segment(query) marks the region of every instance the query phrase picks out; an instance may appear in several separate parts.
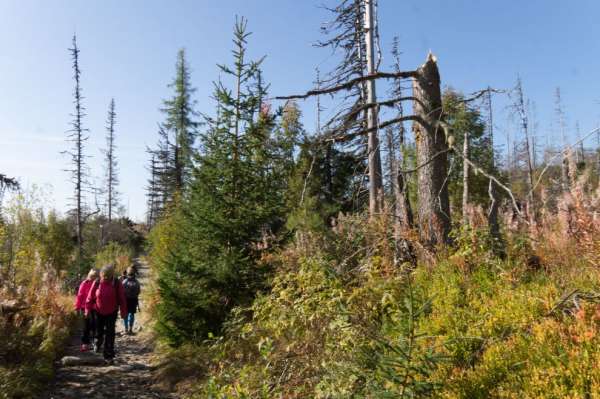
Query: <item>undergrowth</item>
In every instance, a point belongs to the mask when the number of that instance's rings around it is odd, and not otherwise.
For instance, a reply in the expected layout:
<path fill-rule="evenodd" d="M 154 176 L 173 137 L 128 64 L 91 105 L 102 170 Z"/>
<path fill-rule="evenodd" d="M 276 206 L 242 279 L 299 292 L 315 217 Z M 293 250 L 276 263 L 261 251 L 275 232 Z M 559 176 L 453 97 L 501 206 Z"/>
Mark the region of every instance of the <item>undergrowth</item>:
<path fill-rule="evenodd" d="M 600 225 L 593 215 L 599 203 L 576 191 L 563 197 L 558 216 L 542 215 L 537 223 L 503 231 L 503 252 L 498 256 L 496 242 L 483 225 L 454 228 L 452 247 L 440 248 L 435 256 L 422 256 L 418 265 L 395 264 L 393 233 L 385 218 L 370 223 L 362 216 L 339 216 L 330 232 L 298 232 L 293 243 L 268 258 L 275 272 L 269 290 L 257 296 L 251 306 L 234 308 L 219 337 L 211 337 L 200 345 L 165 351 L 178 362 L 166 361 L 163 370 L 171 367 L 171 378 L 189 398 L 490 398 L 600 398 L 600 266 L 597 261 L 600 248 Z M 179 379 L 172 364 L 186 364 L 185 358 L 193 361 Z"/>
<path fill-rule="evenodd" d="M 44 273 L 40 286 L 27 292 L 15 292 L 5 289 L 0 293 L 0 301 L 5 307 L 10 303 L 19 311 L 5 310 L 0 316 L 0 398 L 29 398 L 38 397 L 45 384 L 49 383 L 54 373 L 54 361 L 61 353 L 74 327 L 75 319 L 72 309 L 72 298 L 63 294 L 60 289 L 60 283 L 52 273 Z"/>
<path fill-rule="evenodd" d="M 98 266 L 115 262 L 120 271 L 132 263 L 133 247 L 126 238 L 136 237 L 125 223 L 113 223 L 108 230 L 112 238 L 123 238 L 105 246 L 102 239 L 95 240 L 93 236 L 85 235 L 86 248 L 81 260 L 77 260 L 72 232 L 71 219 L 62 217 L 45 207 L 48 202 L 45 193 L 34 188 L 14 195 L 0 213 L 0 398 L 37 398 L 41 396 L 44 388 L 52 379 L 54 371 L 54 363 L 62 353 L 78 321 L 73 308 L 75 292 L 81 280 L 80 274 L 93 264 L 93 258 Z M 103 223 L 96 219 L 88 222 L 88 231 L 100 231 L 89 225 Z"/>

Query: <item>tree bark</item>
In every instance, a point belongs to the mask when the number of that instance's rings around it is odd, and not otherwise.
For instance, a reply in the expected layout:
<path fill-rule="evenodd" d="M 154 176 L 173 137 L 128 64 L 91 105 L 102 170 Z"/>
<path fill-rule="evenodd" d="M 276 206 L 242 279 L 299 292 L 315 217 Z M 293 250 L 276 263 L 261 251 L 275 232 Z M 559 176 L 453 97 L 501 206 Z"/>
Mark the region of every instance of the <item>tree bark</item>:
<path fill-rule="evenodd" d="M 536 207 L 534 194 L 533 190 L 534 186 L 534 171 L 532 159 L 532 155 L 530 145 L 530 134 L 529 121 L 526 108 L 522 86 L 521 78 L 518 77 L 516 89 L 517 90 L 516 107 L 520 117 L 521 128 L 525 137 L 525 147 L 527 166 L 527 182 L 528 194 L 526 200 L 526 205 L 529 222 L 535 225 L 536 219 Z"/>
<path fill-rule="evenodd" d="M 463 160 L 463 184 L 462 207 L 462 216 L 464 225 L 469 225 L 468 210 L 469 184 L 469 166 L 467 162 Z M 463 149 L 463 159 L 468 159 L 469 155 L 469 137 L 468 130 L 465 130 L 464 134 Z"/>
<path fill-rule="evenodd" d="M 560 88 L 557 88 L 555 94 L 556 112 L 558 117 L 558 121 L 562 139 L 563 148 L 566 148 L 567 144 L 564 111 L 562 108 Z M 569 181 L 569 160 L 566 151 L 563 155 L 563 159 L 561 165 L 561 182 L 563 191 L 568 191 L 570 186 Z"/>
<path fill-rule="evenodd" d="M 377 124 L 378 108 L 375 106 L 367 108 L 367 129 L 371 129 L 368 134 L 368 152 L 369 186 L 369 211 L 372 218 L 377 213 L 383 208 L 383 187 L 382 172 L 379 143 Z M 374 49 L 374 15 L 373 0 L 365 0 L 365 30 L 367 71 L 368 75 L 372 75 L 376 73 Z M 366 82 L 367 96 L 367 103 L 372 104 L 376 103 L 376 90 L 375 79 L 371 79 Z"/>
<path fill-rule="evenodd" d="M 491 237 L 494 239 L 494 251 L 498 254 L 502 254 L 504 253 L 498 220 L 499 201 L 497 199 L 497 193 L 496 186 L 490 178 L 489 182 L 488 193 L 490 200 L 490 204 L 487 215 L 488 225 Z M 487 120 L 491 157 L 491 172 L 495 171 L 494 131 L 492 102 L 491 93 L 491 88 L 488 86 L 488 91 L 486 96 Z"/>
<path fill-rule="evenodd" d="M 416 99 L 413 105 L 414 113 L 426 123 L 413 123 L 413 130 L 415 135 L 418 165 L 428 163 L 418 171 L 418 192 L 419 204 L 418 215 L 421 239 L 426 243 L 432 246 L 448 242 L 448 237 L 450 229 L 450 212 L 447 179 L 448 170 L 447 159 L 447 144 L 444 132 L 439 124 L 442 114 L 442 105 L 440 85 L 440 77 L 435 56 L 430 53 L 426 61 L 417 71 L 417 75 L 413 82 L 413 94 Z"/>
<path fill-rule="evenodd" d="M 406 191 L 406 186 L 403 174 L 401 174 L 397 154 L 398 150 L 396 146 L 392 129 L 388 127 L 387 134 L 387 142 L 389 154 L 389 170 L 394 202 L 393 206 L 394 228 L 394 237 L 397 241 L 401 238 L 402 232 L 410 229 L 413 223 L 411 210 Z"/>

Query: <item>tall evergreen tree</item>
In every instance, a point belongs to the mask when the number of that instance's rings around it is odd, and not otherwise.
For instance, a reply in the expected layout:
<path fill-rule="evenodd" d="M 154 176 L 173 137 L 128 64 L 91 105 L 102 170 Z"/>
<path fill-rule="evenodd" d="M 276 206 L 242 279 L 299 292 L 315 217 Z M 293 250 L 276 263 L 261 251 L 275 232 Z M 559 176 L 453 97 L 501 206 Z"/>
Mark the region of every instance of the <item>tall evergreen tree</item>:
<path fill-rule="evenodd" d="M 182 199 L 182 204 L 176 212 L 179 224 L 177 245 L 160 261 L 159 286 L 161 297 L 159 308 L 158 328 L 172 344 L 177 345 L 186 340 L 202 340 L 211 332 L 218 332 L 229 309 L 250 299 L 261 284 L 260 272 L 256 263 L 271 231 L 281 218 L 282 186 L 275 171 L 275 155 L 279 150 L 274 139 L 274 116 L 262 101 L 266 96 L 265 87 L 259 79 L 260 62 L 248 61 L 246 57 L 246 47 L 249 34 L 246 30 L 246 19 L 236 20 L 234 35 L 233 66 L 219 66 L 222 73 L 233 81 L 234 90 L 229 89 L 223 81 L 216 82 L 214 97 L 218 103 L 217 118 L 207 118 L 208 129 L 202 137 L 202 153 L 198 155 L 189 188 Z"/>
<path fill-rule="evenodd" d="M 173 152 L 172 165 L 168 166 L 172 168 L 174 191 L 182 191 L 189 179 L 192 166 L 193 150 L 193 146 L 197 135 L 198 123 L 194 118 L 198 115 L 194 109 L 195 103 L 192 97 L 195 90 L 191 84 L 191 76 L 189 67 L 186 61 L 184 49 L 180 49 L 177 56 L 176 69 L 176 74 L 175 78 L 169 87 L 173 89 L 174 93 L 172 98 L 164 101 L 164 106 L 161 111 L 165 114 L 166 119 L 162 126 L 166 133 L 174 134 L 173 147 Z"/>
<path fill-rule="evenodd" d="M 152 226 L 173 202 L 179 193 L 183 192 L 189 184 L 195 151 L 194 144 L 197 137 L 199 124 L 195 119 L 198 113 L 194 110 L 195 102 L 192 97 L 195 90 L 191 84 L 191 73 L 185 57 L 185 49 L 180 49 L 177 55 L 175 79 L 168 86 L 174 90 L 172 98 L 164 101 L 162 110 L 166 120 L 158 125 L 159 137 L 157 148 L 147 150 L 152 159 L 150 167 L 151 181 L 148 187 L 148 207 L 149 222 Z"/>

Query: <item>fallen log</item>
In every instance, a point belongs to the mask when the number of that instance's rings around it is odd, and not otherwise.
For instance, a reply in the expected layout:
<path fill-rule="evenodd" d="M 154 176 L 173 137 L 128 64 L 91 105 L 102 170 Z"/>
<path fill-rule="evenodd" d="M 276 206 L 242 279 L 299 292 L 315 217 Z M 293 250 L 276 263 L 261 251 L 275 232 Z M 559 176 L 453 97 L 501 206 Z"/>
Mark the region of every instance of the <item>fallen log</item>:
<path fill-rule="evenodd" d="M 16 300 L 7 300 L 0 302 L 0 315 L 8 315 L 20 312 L 31 307 L 15 299 Z"/>

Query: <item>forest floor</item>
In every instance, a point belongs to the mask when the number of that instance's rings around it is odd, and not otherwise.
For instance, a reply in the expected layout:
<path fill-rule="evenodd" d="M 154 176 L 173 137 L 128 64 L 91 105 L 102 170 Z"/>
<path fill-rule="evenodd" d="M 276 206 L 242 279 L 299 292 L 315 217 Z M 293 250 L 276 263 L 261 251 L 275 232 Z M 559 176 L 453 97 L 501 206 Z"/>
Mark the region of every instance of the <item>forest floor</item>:
<path fill-rule="evenodd" d="M 91 352 L 80 353 L 80 331 L 75 333 L 56 372 L 55 379 L 44 398 L 48 399 L 81 398 L 101 399 L 106 398 L 136 398 L 140 399 L 161 398 L 177 398 L 174 394 L 162 391 L 156 384 L 152 356 L 152 345 L 144 336 L 144 312 L 137 314 L 134 335 L 125 335 L 124 328 L 121 318 L 117 320 L 117 335 L 115 343 L 116 357 L 113 364 L 109 365 L 104 362 L 101 355 Z M 143 290 L 144 284 L 147 280 L 148 266 L 136 259 L 139 272 L 139 279 Z M 144 309 L 143 302 L 139 306 Z"/>

